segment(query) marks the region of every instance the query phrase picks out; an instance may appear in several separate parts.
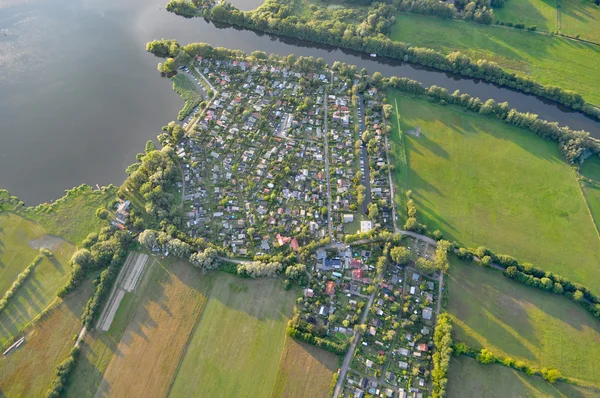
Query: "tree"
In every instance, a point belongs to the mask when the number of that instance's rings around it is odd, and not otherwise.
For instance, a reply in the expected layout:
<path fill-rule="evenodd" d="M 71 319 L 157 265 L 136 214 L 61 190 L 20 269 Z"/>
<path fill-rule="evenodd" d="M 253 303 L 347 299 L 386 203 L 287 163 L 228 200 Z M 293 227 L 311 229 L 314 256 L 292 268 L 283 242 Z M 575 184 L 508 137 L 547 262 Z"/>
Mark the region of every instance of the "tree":
<path fill-rule="evenodd" d="M 426 274 L 431 274 L 435 272 L 438 269 L 433 262 L 429 260 L 422 257 L 420 257 L 416 262 L 417 269 Z"/>
<path fill-rule="evenodd" d="M 541 371 L 542 378 L 546 380 L 551 383 L 553 383 L 560 379 L 562 377 L 560 371 L 556 369 L 550 368 L 551 369 L 545 368 L 544 367 Z"/>
<path fill-rule="evenodd" d="M 481 262 L 484 266 L 488 267 L 492 264 L 492 260 L 493 261 L 491 256 L 486 255 L 481 258 Z"/>
<path fill-rule="evenodd" d="M 378 207 L 376 203 L 371 203 L 368 207 L 368 217 L 374 220 L 376 219 L 379 213 L 379 211 Z"/>
<path fill-rule="evenodd" d="M 483 364 L 490 364 L 496 361 L 496 358 L 493 353 L 486 349 L 486 348 L 482 348 L 480 352 L 477 357 L 477 361 Z"/>
<path fill-rule="evenodd" d="M 392 105 L 390 104 L 386 104 L 384 105 L 383 106 L 383 113 L 385 118 L 388 119 L 391 117 L 393 110 Z"/>
<path fill-rule="evenodd" d="M 396 246 L 390 250 L 390 256 L 392 260 L 396 263 L 400 265 L 406 265 L 408 262 L 410 258 L 410 251 L 406 248 L 402 246 Z"/>
<path fill-rule="evenodd" d="M 146 154 L 147 154 L 155 150 L 156 150 L 156 148 L 155 144 L 153 140 L 148 140 L 146 143 L 145 150 Z"/>
<path fill-rule="evenodd" d="M 158 242 L 157 238 L 158 236 L 158 232 L 153 230 L 147 229 L 140 233 L 138 237 L 138 241 L 147 248 L 151 250 L 152 249 L 158 246 Z"/>

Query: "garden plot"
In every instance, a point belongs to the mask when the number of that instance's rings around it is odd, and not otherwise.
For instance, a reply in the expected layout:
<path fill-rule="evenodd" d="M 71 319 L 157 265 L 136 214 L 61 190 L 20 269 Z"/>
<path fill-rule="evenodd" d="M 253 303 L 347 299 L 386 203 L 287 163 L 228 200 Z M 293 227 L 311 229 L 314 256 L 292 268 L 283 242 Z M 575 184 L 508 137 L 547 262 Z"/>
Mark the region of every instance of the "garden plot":
<path fill-rule="evenodd" d="M 119 274 L 117 281 L 106 306 L 99 319 L 97 326 L 101 331 L 108 331 L 116 314 L 120 304 L 126 292 L 133 292 L 144 271 L 148 258 L 148 254 L 138 253 L 130 253 L 124 265 Z"/>

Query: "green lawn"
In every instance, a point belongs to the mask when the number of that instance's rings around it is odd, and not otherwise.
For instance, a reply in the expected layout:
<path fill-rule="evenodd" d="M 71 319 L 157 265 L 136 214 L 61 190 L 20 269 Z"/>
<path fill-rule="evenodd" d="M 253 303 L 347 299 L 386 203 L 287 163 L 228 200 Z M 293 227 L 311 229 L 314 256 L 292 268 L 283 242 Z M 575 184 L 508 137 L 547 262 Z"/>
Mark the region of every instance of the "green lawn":
<path fill-rule="evenodd" d="M 398 104 L 406 139 L 409 169 L 409 185 L 417 206 L 417 218 L 428 226 L 429 231 L 440 229 L 446 238 L 458 241 L 470 247 L 484 245 L 497 252 L 511 255 L 522 261 L 529 261 L 540 267 L 586 285 L 595 292 L 600 292 L 600 242 L 579 188 L 574 172 L 562 158 L 556 144 L 542 139 L 527 131 L 507 125 L 499 120 L 465 112 L 455 107 L 437 105 L 399 95 Z M 418 126 L 422 130 L 419 138 L 406 133 Z M 397 145 L 398 135 L 395 131 L 391 136 Z M 393 92 L 389 102 L 394 105 Z"/>
<path fill-rule="evenodd" d="M 582 166 L 580 172 L 583 177 L 590 179 L 582 183 L 582 189 L 592 214 L 597 226 L 600 226 L 600 158 L 596 157 L 593 157 L 586 160 Z"/>
<path fill-rule="evenodd" d="M 219 273 L 214 281 L 209 300 L 194 333 L 173 384 L 170 395 L 174 397 L 208 396 L 239 397 L 270 397 L 274 390 L 285 339 L 285 327 L 293 305 L 296 294 L 292 291 L 283 291 L 280 279 L 243 280 L 231 275 Z"/>
<path fill-rule="evenodd" d="M 453 357 L 450 363 L 448 375 L 447 398 L 480 397 L 492 398 L 521 397 L 595 397 L 600 391 L 580 387 L 564 383 L 551 384 L 536 376 L 532 377 L 525 374 L 500 365 L 481 365 L 474 358 L 464 357 Z"/>
<path fill-rule="evenodd" d="M 540 34 L 495 26 L 488 26 L 452 20 L 443 20 L 438 18 L 411 14 L 399 14 L 391 32 L 391 38 L 418 46 L 431 48 L 447 53 L 458 50 L 476 59 L 486 59 L 494 61 L 506 69 L 531 77 L 543 84 L 552 85 L 576 91 L 592 104 L 600 105 L 600 61 L 600 47 L 576 42 L 558 37 L 551 37 Z M 507 2 L 506 7 L 511 5 Z"/>
<path fill-rule="evenodd" d="M 560 0 L 561 5 L 560 20 L 560 32 L 573 36 L 579 35 L 583 39 L 590 40 L 597 43 L 600 42 L 600 6 L 595 5 L 591 0 Z"/>
<path fill-rule="evenodd" d="M 546 367 L 559 369 L 565 376 L 600 386 L 600 363 L 597 359 L 600 355 L 600 322 L 575 303 L 563 297 L 520 284 L 505 277 L 497 271 L 483 268 L 475 263 L 467 264 L 453 256 L 447 280 L 449 292 L 447 308 L 454 321 L 454 340 L 466 342 L 470 346 L 477 349 L 485 347 L 501 355 L 523 360 L 539 368 Z"/>
<path fill-rule="evenodd" d="M 555 1 L 541 0 L 508 0 L 502 8 L 498 9 L 494 9 L 495 19 L 503 22 L 522 23 L 527 26 L 536 25 L 538 30 L 547 31 L 556 31 L 556 18 L 557 14 L 556 10 Z"/>

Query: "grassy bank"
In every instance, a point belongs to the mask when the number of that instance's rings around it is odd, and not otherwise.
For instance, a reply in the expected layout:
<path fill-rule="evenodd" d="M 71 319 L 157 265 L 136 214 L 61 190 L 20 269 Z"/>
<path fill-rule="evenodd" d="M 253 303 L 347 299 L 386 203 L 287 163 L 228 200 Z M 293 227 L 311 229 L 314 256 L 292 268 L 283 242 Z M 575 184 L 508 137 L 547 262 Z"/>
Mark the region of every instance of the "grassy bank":
<path fill-rule="evenodd" d="M 590 103 L 600 106 L 600 93 L 597 89 L 600 85 L 600 47 L 581 43 L 566 39 L 501 27 L 489 26 L 411 14 L 399 14 L 390 34 L 390 38 L 418 46 L 431 48 L 447 53 L 458 50 L 476 59 L 486 59 L 494 61 L 504 68 L 517 73 L 530 76 L 542 84 L 557 86 L 578 92 Z"/>
<path fill-rule="evenodd" d="M 476 360 L 469 357 L 453 357 L 449 365 L 447 397 L 451 398 L 474 397 L 499 398 L 510 397 L 595 397 L 600 391 L 559 382 L 554 384 L 550 384 L 538 376 L 532 377 L 512 369 L 499 365 L 481 365 Z"/>
<path fill-rule="evenodd" d="M 499 272 L 481 267 L 474 263 L 467 264 L 453 257 L 448 278 L 449 295 L 448 300 L 448 311 L 454 320 L 454 339 L 465 342 L 474 348 L 479 349 L 485 347 L 498 354 L 526 361 L 538 368 L 558 368 L 564 376 L 600 386 L 600 363 L 596 360 L 600 355 L 600 323 L 583 309 L 576 304 L 565 298 L 525 286 L 502 276 Z"/>
<path fill-rule="evenodd" d="M 171 397 L 210 396 L 260 397 L 272 395 L 286 338 L 285 332 L 286 323 L 290 315 L 295 297 L 294 292 L 287 292 L 282 289 L 280 280 L 269 279 L 255 280 L 243 280 L 229 274 L 220 274 L 215 279 L 209 300 L 191 341 L 171 390 Z"/>
<path fill-rule="evenodd" d="M 594 291 L 600 292 L 600 246 L 593 223 L 577 184 L 574 171 L 563 161 L 555 144 L 544 140 L 526 131 L 505 124 L 497 120 L 463 112 L 458 108 L 437 105 L 403 96 L 390 95 L 390 104 L 397 98 L 401 121 L 401 127 L 405 133 L 409 168 L 409 184 L 418 209 L 417 218 L 428 226 L 429 231 L 440 229 L 446 238 L 474 247 L 484 245 L 499 253 L 509 254 L 523 261 L 529 261 L 543 268 L 589 286 Z M 421 132 L 419 138 L 408 133 L 418 127 Z M 397 140 L 397 134 L 392 134 L 392 139 Z"/>
<path fill-rule="evenodd" d="M 200 102 L 202 98 L 201 94 L 196 88 L 193 82 L 187 77 L 181 74 L 177 74 L 171 78 L 173 85 L 173 90 L 178 93 L 185 102 L 184 106 L 181 110 L 178 115 L 178 120 L 182 120 L 191 113 L 194 109 Z"/>

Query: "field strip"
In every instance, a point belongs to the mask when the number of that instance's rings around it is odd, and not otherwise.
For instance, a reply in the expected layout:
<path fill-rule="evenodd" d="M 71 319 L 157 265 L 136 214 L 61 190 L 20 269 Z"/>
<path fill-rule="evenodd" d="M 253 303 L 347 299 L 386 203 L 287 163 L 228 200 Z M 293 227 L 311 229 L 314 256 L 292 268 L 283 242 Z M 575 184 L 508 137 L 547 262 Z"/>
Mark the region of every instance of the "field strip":
<path fill-rule="evenodd" d="M 130 267 L 136 260 L 140 254 L 138 253 L 130 252 L 125 263 L 121 269 L 109 297 L 96 326 L 97 327 L 104 331 L 110 329 L 110 323 L 106 327 L 106 321 L 110 314 L 111 310 L 118 295 L 119 290 L 121 290 L 121 284 Z M 118 302 L 120 303 L 123 298 L 122 295 Z M 118 304 L 116 308 L 119 308 Z"/>
<path fill-rule="evenodd" d="M 125 290 L 119 288 L 115 298 L 112 302 L 110 308 L 107 308 L 108 310 L 104 323 L 100 326 L 100 330 L 104 331 L 108 331 L 113 321 L 120 304 L 125 294 Z"/>
<path fill-rule="evenodd" d="M 146 264 L 148 258 L 148 254 L 140 254 L 137 258 L 135 264 L 130 268 L 128 273 L 125 279 L 125 281 L 122 287 L 124 289 L 128 292 L 132 292 L 135 288 L 142 274 Z"/>

